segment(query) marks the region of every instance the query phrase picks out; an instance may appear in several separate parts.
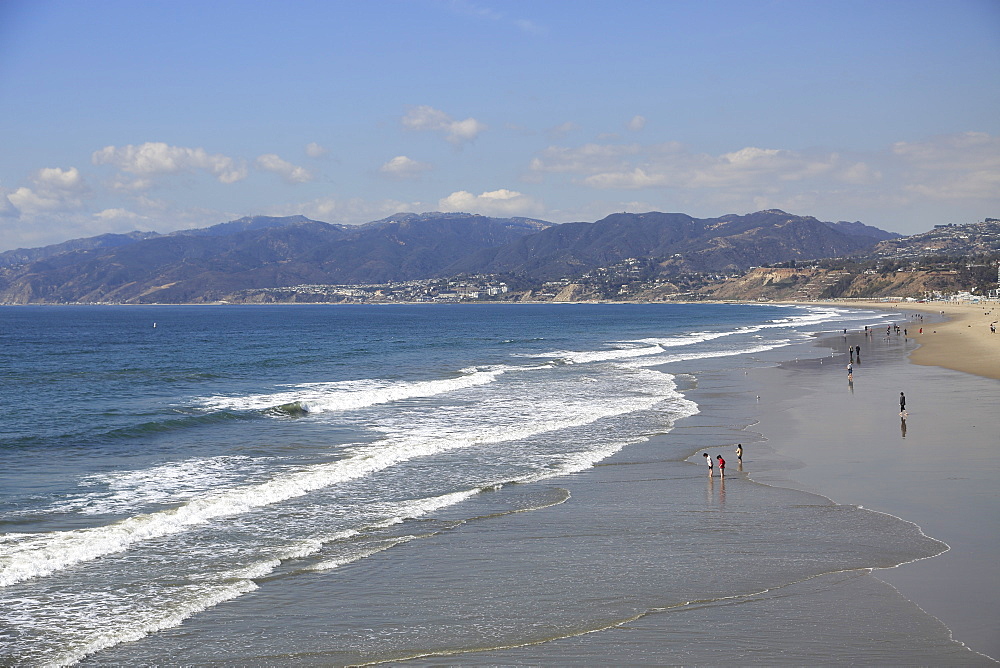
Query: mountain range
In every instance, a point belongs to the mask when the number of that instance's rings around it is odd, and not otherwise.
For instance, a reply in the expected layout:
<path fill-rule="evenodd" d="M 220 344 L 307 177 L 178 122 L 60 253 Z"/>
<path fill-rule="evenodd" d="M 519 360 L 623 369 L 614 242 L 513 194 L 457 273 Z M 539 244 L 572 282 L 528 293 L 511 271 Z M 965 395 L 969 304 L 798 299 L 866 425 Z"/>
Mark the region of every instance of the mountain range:
<path fill-rule="evenodd" d="M 598 221 L 556 224 L 529 218 L 497 218 L 461 213 L 403 213 L 359 226 L 330 224 L 301 217 L 248 217 L 206 228 L 162 234 L 147 232 L 105 235 L 34 249 L 0 252 L 0 303 L 199 303 L 219 301 L 242 290 L 313 284 L 377 284 L 471 274 L 503 274 L 537 282 L 573 277 L 632 258 L 652 261 L 662 277 L 699 272 L 738 272 L 764 264 L 850 255 L 873 248 L 878 242 L 901 236 L 858 222 L 831 223 L 774 210 L 701 220 L 681 213 L 617 213 Z"/>

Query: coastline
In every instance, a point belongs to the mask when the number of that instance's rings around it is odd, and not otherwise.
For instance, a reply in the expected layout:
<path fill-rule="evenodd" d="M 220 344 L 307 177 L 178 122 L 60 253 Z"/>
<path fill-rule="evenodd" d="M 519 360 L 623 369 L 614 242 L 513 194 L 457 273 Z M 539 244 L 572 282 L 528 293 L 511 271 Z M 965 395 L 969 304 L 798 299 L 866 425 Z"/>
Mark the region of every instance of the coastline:
<path fill-rule="evenodd" d="M 784 490 L 826 500 L 847 512 L 860 507 L 901 521 L 929 539 L 944 541 L 943 551 L 894 565 L 828 573 L 737 600 L 691 603 L 689 608 L 655 610 L 593 632 L 537 644 L 456 655 L 464 665 L 592 665 L 602 663 L 742 665 L 809 664 L 809 648 L 819 647 L 838 663 L 917 665 L 991 665 L 998 653 L 1000 606 L 993 601 L 994 559 L 1000 538 L 995 526 L 1000 513 L 991 482 L 1000 472 L 1000 459 L 985 440 L 957 455 L 940 447 L 942 434 L 955 431 L 953 441 L 960 443 L 964 426 L 986 436 L 1000 430 L 1000 415 L 971 427 L 961 406 L 970 398 L 994 387 L 993 381 L 906 361 L 916 342 L 897 339 L 867 343 L 858 332 L 845 341 L 833 333 L 761 356 L 751 364 L 734 359 L 721 369 L 702 373 L 688 392 L 705 411 L 679 421 L 670 432 L 633 446 L 603 462 L 571 485 L 575 504 L 587 503 L 584 489 L 592 479 L 600 487 L 623 485 L 655 507 L 658 494 L 654 464 L 659 443 L 680 442 L 695 448 L 686 460 L 692 477 L 704 480 L 700 453 L 705 449 L 730 455 L 730 507 L 726 506 L 725 485 L 716 480 L 704 490 L 707 505 L 739 516 L 745 481 L 781 494 Z M 881 388 L 893 380 L 924 389 L 929 398 L 937 389 L 948 396 L 944 420 L 930 407 L 914 409 L 908 434 L 901 437 L 894 393 Z M 864 358 L 853 393 L 845 380 L 846 344 L 862 341 Z M 745 557 L 743 547 L 735 542 L 728 557 L 737 563 Z M 735 466 L 734 443 L 744 443 L 744 464 Z M 732 635 L 730 647 L 714 645 L 708 637 Z M 440 665 L 426 657 L 406 661 L 411 665 Z M 671 373 L 685 374 L 686 364 L 669 365 Z M 780 641 L 767 631 L 776 626 L 784 630 Z M 976 459 L 976 471 L 968 476 L 968 456 Z M 887 410 L 871 397 L 887 396 Z M 923 403 L 922 391 L 912 391 L 913 397 Z M 914 459 L 912 465 L 899 465 L 898 460 Z M 629 470 L 639 463 L 643 476 Z M 851 429 L 841 429 L 846 414 Z"/>
<path fill-rule="evenodd" d="M 970 451 L 965 438 L 973 428 L 994 435 L 994 422 L 966 423 L 968 397 L 995 398 L 995 381 L 906 362 L 917 343 L 908 337 L 865 340 L 855 330 L 848 341 L 833 333 L 761 353 L 663 364 L 702 410 L 578 473 L 526 485 L 510 484 L 466 501 L 483 509 L 470 519 L 465 505 L 441 510 L 419 522 L 413 540 L 335 569 L 261 581 L 259 591 L 185 620 L 183 625 L 90 657 L 82 665 L 135 661 L 136 654 L 196 663 L 214 655 L 235 664 L 349 665 L 363 661 L 441 665 L 431 654 L 343 653 L 343 640 L 366 643 L 364 630 L 386 624 L 420 638 L 438 628 L 459 630 L 467 640 L 437 649 L 436 656 L 465 665 L 821 665 L 835 663 L 926 665 L 988 665 L 991 660 L 959 643 L 984 652 L 968 623 L 996 620 L 965 596 L 970 583 L 989 597 L 994 550 L 975 540 L 994 538 L 993 447 Z M 535 632 L 512 645 L 502 641 L 505 617 L 523 609 Z M 843 370 L 846 345 L 860 339 L 865 351 L 852 392 Z M 903 440 L 894 406 L 897 382 L 913 401 L 909 437 Z M 704 476 L 703 450 L 731 459 L 726 484 Z M 584 624 L 564 624 L 561 600 L 574 615 L 578 607 L 601 612 Z M 268 655 L 240 654 L 244 635 L 268 647 Z M 679 553 L 687 567 L 684 577 L 665 577 Z M 935 608 L 936 602 L 957 603 L 969 620 Z M 678 523 L 712 541 L 686 543 Z M 737 441 L 745 444 L 743 467 L 731 456 Z M 976 475 L 961 479 L 973 461 Z M 938 417 L 937 392 L 946 399 Z"/>
<path fill-rule="evenodd" d="M 920 333 L 921 323 L 908 318 L 898 323 L 901 327 L 908 326 L 909 336 L 919 343 L 919 348 L 910 353 L 909 360 L 915 364 L 940 367 L 984 377 L 1000 380 L 1000 332 L 994 333 L 989 330 L 992 323 L 1000 331 L 1000 302 L 995 301 L 969 302 L 863 302 L 848 300 L 831 300 L 822 302 L 808 302 L 815 305 L 832 305 L 861 310 L 870 309 L 899 311 L 905 314 L 926 314 L 944 317 L 944 322 L 927 322 Z M 805 302 L 786 302 L 800 305 Z"/>
<path fill-rule="evenodd" d="M 886 568 L 872 567 L 854 579 L 844 573 L 819 576 L 816 592 L 806 583 L 791 584 L 777 598 L 804 599 L 807 609 L 818 608 L 820 620 L 811 625 L 766 596 L 730 610 L 726 630 L 740 635 L 743 653 L 729 654 L 705 647 L 680 662 L 719 665 L 801 663 L 799 637 L 814 643 L 843 644 L 840 663 L 991 665 L 1000 657 L 1000 602 L 996 601 L 995 557 L 1000 553 L 1000 499 L 993 492 L 1000 469 L 1000 454 L 993 443 L 1000 424 L 995 408 L 1000 395 L 995 368 L 988 365 L 968 366 L 968 341 L 991 336 L 988 325 L 975 332 L 969 326 L 985 316 L 974 306 L 943 304 L 836 304 L 843 307 L 924 313 L 925 336 L 867 337 L 861 332 L 827 333 L 813 341 L 774 351 L 780 361 L 726 369 L 691 392 L 701 406 L 716 412 L 710 426 L 704 413 L 680 421 L 670 433 L 654 439 L 712 442 L 711 449 L 731 454 L 735 441 L 743 442 L 746 479 L 771 487 L 821 495 L 841 507 L 869 509 L 913 525 L 922 535 L 945 542 L 944 552 Z M 597 658 L 614 662 L 623 658 L 654 664 L 679 661 L 669 646 L 679 634 L 667 610 L 583 637 L 562 639 L 539 646 L 462 657 L 478 666 L 495 662 L 525 665 L 555 661 L 569 665 L 585 665 Z M 768 624 L 781 624 L 790 639 L 787 645 L 760 647 L 753 642 L 754 630 Z M 904 654 L 941 633 L 955 645 L 951 651 L 929 642 L 934 651 L 956 652 L 948 658 Z M 686 624 L 683 634 L 720 628 L 710 612 L 689 611 L 696 624 Z M 845 378 L 848 345 L 862 345 L 863 358 L 851 387 Z M 836 629 L 851 626 L 851 618 L 863 619 L 877 631 L 838 638 Z M 888 629 L 888 620 L 911 615 L 924 618 L 924 626 Z M 910 412 L 904 426 L 898 413 L 897 385 L 908 393 Z M 700 476 L 702 445 L 688 459 Z M 936 342 L 917 360 L 912 357 L 928 341 Z M 720 386 L 728 396 L 721 407 L 717 400 Z M 732 420 L 728 431 L 717 419 Z"/>
<path fill-rule="evenodd" d="M 794 461 L 793 470 L 776 466 L 754 480 L 819 493 L 841 504 L 854 504 L 901 518 L 920 527 L 925 534 L 950 545 L 945 554 L 873 573 L 950 628 L 953 638 L 986 657 L 1000 658 L 1000 605 L 996 601 L 995 557 L 1000 553 L 1000 500 L 994 491 L 1000 463 L 995 441 L 1000 425 L 995 407 L 1000 399 L 994 358 L 982 359 L 975 353 L 991 341 L 988 322 L 975 333 L 973 325 L 986 319 L 980 306 L 883 305 L 881 309 L 920 312 L 950 318 L 946 323 L 925 321 L 924 335 L 896 336 L 865 336 L 860 331 L 822 336 L 815 345 L 832 351 L 829 357 L 785 363 L 776 368 L 759 370 L 766 387 L 759 423 L 752 427 L 783 458 Z M 844 378 L 848 346 L 862 345 L 863 362 L 856 365 L 853 384 Z M 908 413 L 905 419 L 898 413 L 898 391 L 906 392 Z M 897 324 L 912 330 L 912 320 Z"/>

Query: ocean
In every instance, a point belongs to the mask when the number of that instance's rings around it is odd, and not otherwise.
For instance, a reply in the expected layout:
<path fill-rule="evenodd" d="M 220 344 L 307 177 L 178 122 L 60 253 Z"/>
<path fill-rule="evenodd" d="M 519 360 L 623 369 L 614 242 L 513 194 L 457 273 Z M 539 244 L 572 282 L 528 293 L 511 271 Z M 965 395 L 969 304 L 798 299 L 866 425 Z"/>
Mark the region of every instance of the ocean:
<path fill-rule="evenodd" d="M 884 322 L 888 315 L 812 306 L 696 304 L 430 304 L 426 305 L 148 306 L 0 306 L 0 346 L 4 407 L 0 415 L 0 665 L 132 664 L 351 665 L 412 659 L 476 664 L 478 653 L 531 648 L 637 622 L 653 612 L 685 608 L 693 615 L 658 641 L 680 663 L 726 662 L 726 655 L 689 625 L 695 614 L 709 616 L 720 601 L 749 601 L 835 579 L 839 597 L 858 572 L 934 555 L 942 545 L 898 518 L 816 500 L 806 493 L 744 481 L 725 435 L 747 426 L 744 414 L 732 414 L 732 374 L 807 352 L 811 333 Z M 729 506 L 724 484 L 706 491 L 701 448 L 730 459 Z M 814 663 L 835 663 L 845 649 L 836 641 L 809 649 Z M 872 627 L 868 621 L 853 616 L 838 623 L 852 634 Z M 795 615 L 819 614 L 817 626 L 833 622 L 804 603 Z M 615 662 L 640 661 L 625 644 Z M 682 438 L 672 438 L 684 423 L 699 426 Z M 921 653 L 951 652 L 945 641 Z M 582 651 L 577 662 L 594 663 L 597 655 Z M 772 627 L 772 648 L 786 635 Z M 767 647 L 768 624 L 755 637 Z"/>

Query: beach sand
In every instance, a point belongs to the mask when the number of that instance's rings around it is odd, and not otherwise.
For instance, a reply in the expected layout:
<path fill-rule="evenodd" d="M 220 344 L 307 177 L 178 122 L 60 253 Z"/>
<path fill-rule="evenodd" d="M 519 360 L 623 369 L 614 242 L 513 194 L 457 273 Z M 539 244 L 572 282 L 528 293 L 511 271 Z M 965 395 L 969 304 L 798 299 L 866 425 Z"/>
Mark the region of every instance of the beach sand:
<path fill-rule="evenodd" d="M 718 433 L 719 439 L 742 438 L 749 477 L 758 482 L 821 494 L 838 503 L 862 506 L 913 522 L 926 534 L 950 545 L 945 554 L 873 572 L 871 576 L 836 584 L 841 603 L 830 604 L 830 589 L 816 598 L 828 616 L 827 623 L 810 624 L 785 610 L 777 600 L 750 604 L 744 614 L 733 609 L 731 623 L 716 631 L 734 634 L 734 643 L 746 652 L 741 655 L 709 652 L 685 657 L 673 656 L 663 643 L 675 639 L 679 629 L 652 616 L 598 634 L 476 658 L 504 662 L 553 661 L 586 665 L 587 659 L 627 657 L 651 663 L 689 662 L 715 664 L 794 663 L 802 658 L 796 643 L 844 642 L 842 663 L 914 664 L 913 657 L 879 656 L 879 643 L 895 634 L 897 648 L 912 647 L 937 632 L 935 628 L 896 630 L 875 638 L 824 639 L 826 628 L 851 628 L 849 618 L 871 610 L 873 627 L 887 629 L 893 606 L 915 605 L 950 629 L 951 637 L 973 651 L 942 662 L 947 665 L 972 665 L 1000 658 L 1000 580 L 995 562 L 1000 553 L 1000 410 L 1000 335 L 989 332 L 1000 313 L 998 304 L 935 304 L 841 304 L 855 308 L 900 311 L 899 326 L 908 333 L 886 337 L 884 327 L 869 337 L 858 331 L 824 336 L 813 351 L 799 349 L 802 359 L 745 372 L 746 390 L 734 392 L 744 401 L 754 401 L 758 421 L 742 435 Z M 788 629 L 789 646 L 756 647 L 752 631 L 762 620 Z M 847 345 L 863 347 L 851 384 L 846 377 Z M 682 421 L 667 438 L 683 438 L 698 430 L 699 416 Z M 701 633 L 714 620 L 693 614 L 687 633 Z M 871 580 L 886 583 L 898 592 L 900 601 L 873 586 Z M 907 393 L 906 419 L 899 414 L 898 396 Z M 791 588 L 790 597 L 809 596 L 801 584 Z M 729 381 L 734 389 L 740 384 L 739 370 L 731 370 Z M 688 460 L 701 469 L 699 455 Z M 719 443 L 719 449 L 731 450 L 730 443 Z"/>
<path fill-rule="evenodd" d="M 908 364 L 902 359 L 915 342 L 884 337 L 884 330 L 868 339 L 859 333 L 826 339 L 840 350 L 822 365 L 805 361 L 758 373 L 769 377 L 761 401 L 770 405 L 753 428 L 765 436 L 768 447 L 795 461 L 795 469 L 754 475 L 757 480 L 821 493 L 839 503 L 857 504 L 917 523 L 925 533 L 950 545 L 951 550 L 937 557 L 874 573 L 951 628 L 955 639 L 988 656 L 1000 657 L 1000 579 L 995 561 L 1000 552 L 1000 495 L 996 481 L 1000 475 L 1000 410 L 1000 384 L 994 379 L 927 365 L 949 352 L 970 347 L 957 317 L 948 327 L 933 323 L 923 328 L 935 338 L 936 348 L 923 356 L 924 365 Z M 862 362 L 855 365 L 853 384 L 845 379 L 846 345 L 862 345 Z M 907 418 L 899 415 L 898 396 L 903 390 L 907 398 Z M 969 360 L 955 354 L 951 366 L 967 365 Z M 985 363 L 976 370 L 988 372 Z"/>
<path fill-rule="evenodd" d="M 941 555 L 862 575 L 858 572 L 825 575 L 731 607 L 720 617 L 717 610 L 693 609 L 679 616 L 668 611 L 648 615 L 605 631 L 533 646 L 461 657 L 464 664 L 528 665 L 533 664 L 588 665 L 603 661 L 623 664 L 800 665 L 810 664 L 810 647 L 839 648 L 820 664 L 985 665 L 1000 654 L 1000 612 L 996 558 L 1000 553 L 1000 502 L 995 481 L 1000 473 L 1000 452 L 996 441 L 1000 428 L 1000 386 L 995 380 L 906 361 L 918 344 L 914 337 L 886 337 L 826 334 L 813 346 L 784 349 L 800 356 L 774 368 L 731 369 L 703 382 L 709 388 L 729 387 L 731 431 L 718 424 L 719 402 L 698 389 L 690 395 L 715 414 L 688 417 L 663 439 L 716 440 L 711 450 L 730 454 L 735 440 L 743 441 L 746 477 L 768 485 L 821 494 L 837 503 L 879 511 L 916 524 L 926 534 L 951 546 Z M 931 311 L 924 316 L 931 336 L 959 348 L 962 330 L 933 322 Z M 862 347 L 862 359 L 849 386 L 846 371 L 848 345 Z M 682 640 L 707 634 L 729 638 L 732 645 L 700 644 L 694 650 Z M 943 649 L 938 638 L 942 633 L 973 651 Z M 642 456 L 642 445 L 610 459 L 609 465 Z M 899 415 L 898 392 L 906 391 L 909 411 L 905 423 Z M 760 421 L 740 431 L 741 406 Z M 701 454 L 696 451 L 689 459 L 694 477 L 702 474 Z M 908 607 L 918 608 L 928 614 L 922 623 Z M 737 477 L 730 500 L 743 492 Z M 593 475 L 605 479 L 608 470 L 601 465 Z M 769 628 L 785 630 L 778 640 Z M 951 352 L 945 344 L 935 354 Z M 746 556 L 733 552 L 734 563 Z"/>
<path fill-rule="evenodd" d="M 855 308 L 899 311 L 907 315 L 897 324 L 908 327 L 908 334 L 920 345 L 910 356 L 910 361 L 917 364 L 941 367 L 1000 380 L 1000 331 L 991 333 L 990 324 L 1000 330 L 1000 302 L 993 301 L 976 303 L 968 302 L 898 302 L 860 302 L 848 300 L 824 302 Z M 912 314 L 946 318 L 945 322 L 922 321 L 908 317 Z"/>
<path fill-rule="evenodd" d="M 403 644 L 417 646 L 443 628 L 457 637 L 455 652 L 409 660 L 410 665 L 990 665 L 1000 654 L 1000 610 L 996 558 L 1000 552 L 1000 447 L 999 383 L 994 378 L 942 368 L 961 357 L 970 328 L 958 316 L 944 325 L 937 304 L 926 305 L 923 335 L 833 334 L 751 358 L 726 358 L 717 370 L 686 378 L 683 362 L 669 366 L 703 412 L 679 421 L 671 431 L 628 447 L 588 471 L 533 486 L 504 488 L 499 494 L 540 493 L 554 505 L 532 512 L 489 516 L 346 566 L 337 576 L 296 577 L 262 615 L 245 614 L 254 597 L 216 608 L 156 636 L 100 654 L 102 663 L 135 660 L 141 647 L 151 656 L 194 663 L 215 651 L 232 664 L 260 665 L 260 657 L 240 657 L 238 638 L 252 635 L 275 648 L 271 663 L 342 665 L 367 661 L 366 643 L 375 642 L 360 630 L 393 628 Z M 674 554 L 687 548 L 663 527 L 677 526 L 678 517 L 716 527 L 715 554 L 685 557 L 694 566 L 687 591 L 665 590 L 688 580 L 662 577 Z M 886 532 L 900 529 L 888 514 L 915 524 L 931 539 L 912 541 L 917 529 L 906 524 L 905 550 L 893 555 L 893 537 L 854 532 L 884 516 Z M 522 614 L 536 626 L 537 637 L 502 650 L 504 621 Z M 770 503 L 783 516 L 824 517 L 823 526 L 844 528 L 826 535 L 808 524 L 777 526 L 761 509 Z M 607 615 L 587 622 L 590 633 L 562 629 L 566 602 Z M 728 455 L 727 482 L 706 479 L 702 451 Z M 743 585 L 744 563 L 752 563 L 773 586 Z M 826 573 L 805 578 L 788 571 L 786 543 L 802 562 L 802 572 Z M 845 371 L 848 345 L 863 347 L 850 385 Z M 893 567 L 901 553 L 937 554 L 945 547 L 944 554 Z M 938 346 L 924 348 L 924 364 L 907 360 L 920 343 L 933 340 Z M 336 638 L 351 640 L 362 649 L 338 652 Z M 904 423 L 896 400 L 905 390 L 909 412 Z M 745 446 L 742 468 L 732 454 L 737 441 Z M 412 654 L 375 653 L 396 664 Z M 916 307 L 880 306 L 901 311 L 900 326 Z M 657 608 L 657 600 L 677 601 L 685 605 Z M 857 505 L 878 512 L 859 519 Z M 968 316 L 988 320 L 968 306 Z M 469 503 L 494 503 L 486 495 Z M 878 551 L 863 551 L 868 540 Z"/>

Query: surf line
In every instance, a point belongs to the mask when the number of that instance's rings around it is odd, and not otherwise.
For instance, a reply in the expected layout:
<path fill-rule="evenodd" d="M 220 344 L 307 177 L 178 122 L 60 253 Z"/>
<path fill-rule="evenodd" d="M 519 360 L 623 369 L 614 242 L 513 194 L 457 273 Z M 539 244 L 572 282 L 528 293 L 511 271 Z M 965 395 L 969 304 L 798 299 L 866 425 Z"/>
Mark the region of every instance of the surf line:
<path fill-rule="evenodd" d="M 461 437 L 448 441 L 432 438 L 400 442 L 387 452 L 384 441 L 357 449 L 353 455 L 344 459 L 319 465 L 256 485 L 238 487 L 216 494 L 190 501 L 176 508 L 154 513 L 137 515 L 110 525 L 32 536 L 7 548 L 0 547 L 0 587 L 47 575 L 78 563 L 94 560 L 105 555 L 127 551 L 135 543 L 183 532 L 189 527 L 203 524 L 220 517 L 232 516 L 308 494 L 315 490 L 362 477 L 412 459 L 470 446 L 511 441 L 589 423 L 599 419 L 651 407 L 661 399 L 650 396 L 646 404 L 630 404 L 627 408 L 611 405 L 559 420 L 554 420 L 512 431 L 508 430 L 486 437 Z"/>

